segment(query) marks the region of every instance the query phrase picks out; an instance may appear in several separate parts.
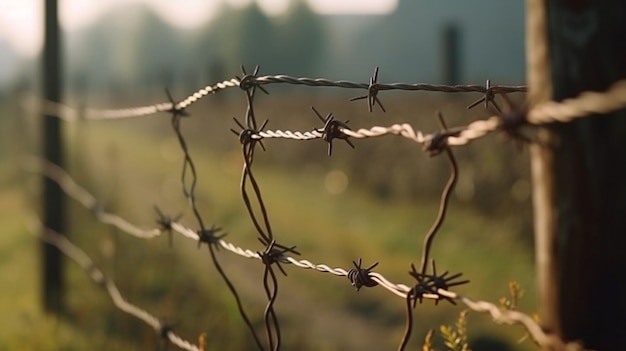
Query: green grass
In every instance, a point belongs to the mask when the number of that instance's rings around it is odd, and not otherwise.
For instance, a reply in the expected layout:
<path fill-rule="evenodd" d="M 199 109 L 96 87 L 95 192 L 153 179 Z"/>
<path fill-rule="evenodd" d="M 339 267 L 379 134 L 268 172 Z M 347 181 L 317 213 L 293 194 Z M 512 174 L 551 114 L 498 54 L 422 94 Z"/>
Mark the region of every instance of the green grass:
<path fill-rule="evenodd" d="M 290 145 L 286 141 L 268 141 L 268 153 L 259 153 L 254 168 L 269 212 L 275 236 L 281 244 L 297 246 L 305 260 L 349 269 L 352 261 L 363 257 L 364 263 L 381 262 L 376 270 L 396 282 L 412 284 L 407 272 L 411 263 L 419 264 L 423 237 L 437 214 L 438 202 L 431 200 L 381 200 L 352 179 L 345 193 L 336 196 L 325 191 L 323 179 L 327 171 L 341 167 L 331 161 L 316 166 L 288 165 L 269 167 L 263 161 Z M 206 248 L 198 250 L 195 243 L 175 237 L 172 249 L 166 237 L 148 241 L 132 238 L 94 221 L 89 211 L 70 201 L 70 237 L 94 258 L 97 264 L 115 280 L 128 300 L 177 325 L 177 331 L 194 342 L 200 333 L 207 332 L 209 349 L 240 349 L 250 347 L 250 339 L 231 296 L 211 265 Z M 0 349 L 153 349 L 160 344 L 152 330 L 113 308 L 107 295 L 74 265 L 68 265 L 68 317 L 59 320 L 39 312 L 37 244 L 23 226 L 34 204 L 26 200 L 35 192 L 30 182 L 26 193 L 19 187 L 2 186 L 0 221 L 6 234 L 0 237 L 0 265 L 2 288 L 0 328 Z M 183 211 L 183 222 L 192 227 L 197 225 L 179 189 L 182 155 L 171 132 L 138 133 L 139 121 L 109 123 L 101 122 L 67 128 L 69 169 L 77 181 L 101 199 L 105 207 L 144 227 L 154 226 L 154 204 L 173 215 Z M 337 350 L 342 349 L 395 349 L 404 330 L 404 301 L 380 288 L 355 292 L 346 279 L 287 266 L 288 277 L 281 277 L 277 308 L 287 349 Z M 495 302 L 507 293 L 507 282 L 517 280 L 527 292 L 520 309 L 534 312 L 532 256 L 513 228 L 514 220 L 489 217 L 462 202 L 452 200 L 447 219 L 436 238 L 432 255 L 439 269 L 462 273 L 473 282 L 456 290 L 467 295 Z M 231 146 L 216 152 L 209 139 L 193 138 L 191 151 L 198 170 L 198 204 L 208 225 L 216 224 L 228 231 L 227 241 L 255 250 L 262 250 L 240 196 L 239 183 L 242 160 L 234 137 Z M 255 260 L 241 258 L 220 250 L 219 258 L 240 292 L 249 314 L 263 335 L 262 317 L 265 300 L 261 281 L 262 266 Z M 426 302 L 415 309 L 416 324 L 411 346 L 417 349 L 427 329 L 454 323 L 460 308 Z M 488 317 L 469 313 L 469 338 L 487 334 L 506 339 L 512 344 L 524 334 L 520 328 L 497 326 Z M 168 126 L 167 116 L 150 124 Z M 190 130 L 184 120 L 184 131 L 196 135 L 198 130 Z M 529 342 L 517 347 L 528 349 Z M 419 162 L 439 162 L 425 159 Z"/>

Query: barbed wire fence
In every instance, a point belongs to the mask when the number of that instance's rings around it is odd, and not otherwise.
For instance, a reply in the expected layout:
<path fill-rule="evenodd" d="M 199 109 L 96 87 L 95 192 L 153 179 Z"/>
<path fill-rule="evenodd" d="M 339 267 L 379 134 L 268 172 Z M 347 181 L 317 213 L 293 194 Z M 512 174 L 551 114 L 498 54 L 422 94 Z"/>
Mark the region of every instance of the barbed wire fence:
<path fill-rule="evenodd" d="M 174 233 L 208 247 L 212 263 L 236 301 L 240 315 L 259 350 L 280 350 L 282 340 L 280 319 L 274 308 L 279 289 L 279 273 L 286 275 L 283 264 L 348 278 L 356 289 L 379 286 L 406 300 L 406 330 L 397 350 L 405 350 L 412 333 L 414 307 L 425 299 L 463 304 L 472 310 L 488 314 L 501 323 L 523 325 L 536 344 L 551 349 L 581 349 L 577 343 L 566 343 L 543 329 L 533 318 L 518 311 L 502 309 L 490 302 L 473 299 L 450 290 L 469 281 L 461 279 L 462 273 L 438 272 L 434 259 L 430 259 L 430 252 L 437 233 L 446 216 L 449 198 L 458 177 L 458 167 L 452 149 L 499 131 L 526 142 L 533 142 L 519 130 L 523 127 L 572 120 L 621 109 L 626 106 L 626 81 L 617 82 L 605 92 L 586 92 L 575 98 L 538 105 L 529 110 L 513 106 L 507 94 L 525 92 L 526 86 L 498 86 L 487 80 L 486 85 L 442 85 L 378 82 L 378 67 L 367 83 L 293 77 L 284 75 L 260 76 L 258 65 L 250 75 L 242 65 L 242 76 L 207 86 L 176 102 L 167 90 L 167 102 L 138 107 L 119 109 L 74 109 L 59 103 L 43 102 L 42 108 L 45 113 L 69 122 L 81 120 L 106 120 L 145 117 L 164 112 L 171 115 L 171 124 L 184 157 L 180 179 L 183 195 L 188 199 L 199 229 L 191 229 L 179 223 L 177 218 L 166 215 L 157 207 L 159 228 L 143 229 L 115 214 L 107 212 L 88 191 L 76 183 L 66 171 L 55 165 L 33 158 L 23 162 L 27 169 L 41 173 L 58 183 L 65 193 L 92 211 L 96 219 L 138 238 L 149 239 Z M 253 168 L 257 146 L 265 150 L 264 139 L 287 139 L 299 141 L 322 139 L 328 144 L 328 154 L 332 155 L 333 141 L 342 140 L 354 148 L 353 140 L 395 135 L 418 143 L 431 157 L 444 152 L 451 166 L 450 178 L 442 192 L 438 216 L 425 236 L 420 266 L 410 263 L 412 283 L 406 284 L 392 282 L 373 270 L 379 262 L 364 267 L 360 258 L 348 270 L 295 258 L 301 254 L 294 245 L 283 245 L 274 234 L 260 186 L 255 177 Z M 370 112 L 377 107 L 387 112 L 380 99 L 380 92 L 396 90 L 454 93 L 479 93 L 483 96 L 467 108 L 483 104 L 487 110 L 498 111 L 495 115 L 458 127 L 447 128 L 443 116 L 439 113 L 440 130 L 430 133 L 417 130 L 407 123 L 352 130 L 346 122 L 338 121 L 330 111 L 324 116 L 314 107 L 310 108 L 323 125 L 308 131 L 276 130 L 266 129 L 268 120 L 259 124 L 254 108 L 258 91 L 269 94 L 265 87 L 273 84 L 284 84 L 366 90 L 366 94 L 349 100 L 366 100 Z M 261 250 L 246 249 L 224 240 L 221 227 L 208 225 L 196 205 L 195 191 L 199 176 L 186 139 L 181 130 L 181 123 L 188 115 L 186 108 L 208 96 L 238 86 L 245 94 L 247 107 L 243 122 L 233 119 L 237 128 L 231 129 L 241 144 L 243 163 L 240 186 L 241 196 L 262 246 Z M 267 301 L 263 317 L 266 335 L 264 340 L 255 330 L 244 308 L 235 286 L 223 269 L 215 252 L 219 248 L 243 257 L 259 260 L 264 265 L 263 286 Z M 87 255 L 61 235 L 45 229 L 39 238 L 55 246 L 89 273 L 94 281 L 107 290 L 117 308 L 145 322 L 162 337 L 183 350 L 202 350 L 204 345 L 195 345 L 177 336 L 173 330 L 144 310 L 126 301 L 111 279 L 106 278 Z M 506 108 L 499 107 L 497 96 L 505 102 Z"/>

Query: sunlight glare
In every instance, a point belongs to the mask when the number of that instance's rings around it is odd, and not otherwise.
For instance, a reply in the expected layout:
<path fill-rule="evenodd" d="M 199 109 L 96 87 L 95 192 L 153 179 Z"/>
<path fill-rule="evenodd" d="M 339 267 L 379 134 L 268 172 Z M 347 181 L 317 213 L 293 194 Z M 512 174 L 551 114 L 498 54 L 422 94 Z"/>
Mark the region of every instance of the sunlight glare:
<path fill-rule="evenodd" d="M 30 56 L 35 56 L 42 46 L 43 42 L 43 38 L 42 34 L 43 30 L 43 9 L 40 2 L 31 1 L 9 0 L 0 0 L 0 37 L 8 41 L 21 55 Z"/>
<path fill-rule="evenodd" d="M 316 13 L 323 14 L 374 14 L 379 15 L 392 13 L 397 7 L 398 0 L 308 0 L 308 4 Z"/>

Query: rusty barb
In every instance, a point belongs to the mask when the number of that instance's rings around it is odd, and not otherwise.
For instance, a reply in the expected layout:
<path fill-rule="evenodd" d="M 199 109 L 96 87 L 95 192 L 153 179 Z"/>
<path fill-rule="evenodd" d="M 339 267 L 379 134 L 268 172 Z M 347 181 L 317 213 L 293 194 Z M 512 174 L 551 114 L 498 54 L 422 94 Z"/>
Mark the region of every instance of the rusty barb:
<path fill-rule="evenodd" d="M 328 156 L 331 156 L 332 152 L 332 143 L 334 139 L 339 139 L 343 140 L 354 149 L 355 147 L 349 139 L 349 136 L 344 133 L 344 130 L 350 130 L 347 124 L 349 120 L 344 121 L 346 122 L 337 121 L 334 117 L 332 113 L 328 113 L 324 119 L 315 107 L 311 106 L 311 108 L 316 115 L 324 124 L 323 128 L 315 130 L 321 134 L 321 138 L 328 143 Z"/>
<path fill-rule="evenodd" d="M 173 233 L 207 246 L 212 263 L 235 300 L 241 317 L 259 350 L 280 350 L 282 341 L 281 328 L 275 306 L 278 296 L 279 282 L 275 267 L 286 277 L 284 264 L 347 278 L 357 291 L 364 287 L 381 287 L 406 300 L 407 316 L 405 334 L 398 349 L 404 350 L 412 334 L 413 312 L 418 302 L 428 299 L 435 301 L 445 300 L 452 304 L 461 303 L 475 311 L 489 314 L 500 322 L 522 324 L 536 342 L 545 347 L 565 344 L 545 331 L 529 316 L 518 311 L 505 311 L 486 301 L 474 300 L 449 290 L 470 282 L 461 279 L 462 273 L 439 272 L 430 256 L 434 240 L 445 220 L 451 195 L 458 179 L 458 166 L 451 148 L 461 146 L 497 131 L 522 139 L 522 126 L 569 121 L 595 114 L 605 113 L 626 107 L 626 81 L 617 82 L 604 93 L 586 92 L 576 98 L 539 105 L 530 110 L 514 108 L 506 94 L 526 91 L 526 86 L 494 86 L 489 79 L 485 85 L 437 85 L 418 83 L 380 83 L 378 66 L 367 83 L 279 75 L 259 76 L 259 65 L 250 73 L 242 66 L 240 76 L 205 87 L 177 102 L 166 89 L 167 102 L 146 106 L 102 110 L 86 108 L 73 109 L 61 104 L 50 102 L 43 102 L 43 111 L 67 121 L 131 118 L 165 112 L 171 116 L 171 125 L 183 154 L 180 181 L 183 194 L 188 200 L 199 228 L 193 230 L 179 223 L 180 216 L 169 217 L 156 207 L 158 228 L 142 229 L 101 207 L 94 197 L 70 178 L 64 170 L 54 165 L 32 161 L 26 167 L 44 174 L 58 183 L 65 192 L 92 211 L 96 220 L 114 226 L 138 238 L 151 239 L 167 233 L 171 246 Z M 353 140 L 382 137 L 389 135 L 399 136 L 419 145 L 431 156 L 445 153 L 452 170 L 442 193 L 437 217 L 424 237 L 420 266 L 410 265 L 411 284 L 393 283 L 373 269 L 379 265 L 377 261 L 364 269 L 361 258 L 347 270 L 292 257 L 300 254 L 294 246 L 280 245 L 278 237 L 286 233 L 273 233 L 269 213 L 254 171 L 255 150 L 257 145 L 266 150 L 263 139 L 279 138 L 303 141 L 321 139 L 328 144 L 328 155 L 332 155 L 333 141 L 341 139 L 354 149 Z M 323 117 L 316 108 L 310 107 L 324 126 L 307 131 L 267 130 L 267 119 L 259 127 L 255 110 L 255 97 L 258 89 L 268 95 L 265 85 L 286 84 L 314 87 L 333 87 L 364 90 L 368 93 L 349 100 L 366 100 L 371 113 L 376 104 L 383 113 L 387 111 L 380 100 L 379 92 L 389 90 L 423 91 L 453 93 L 481 93 L 482 97 L 467 107 L 472 108 L 482 103 L 487 110 L 493 108 L 498 113 L 484 119 L 473 121 L 464 126 L 448 128 L 439 113 L 441 129 L 430 134 L 415 129 L 408 123 L 353 129 L 348 126 L 349 121 L 338 121 L 332 112 Z M 261 247 L 257 250 L 245 249 L 223 240 L 225 234 L 218 225 L 205 226 L 205 214 L 197 207 L 196 194 L 199 176 L 182 128 L 183 117 L 189 116 L 186 109 L 205 97 L 232 87 L 238 87 L 244 92 L 247 106 L 243 122 L 233 118 L 239 129 L 231 129 L 242 148 L 241 196 Z M 267 300 L 263 318 L 267 339 L 262 340 L 246 312 L 237 290 L 220 263 L 216 248 L 263 263 L 263 287 Z M 88 257 L 66 239 L 52 234 L 44 234 L 40 239 L 52 243 L 83 267 L 95 281 L 106 288 L 118 308 L 142 320 L 170 342 L 186 350 L 200 350 L 197 346 L 183 340 L 174 333 L 170 325 L 163 324 L 149 314 L 124 300 L 112 281 L 104 278 Z M 496 98 L 504 100 L 506 108 L 499 108 Z"/>
<path fill-rule="evenodd" d="M 360 96 L 356 97 L 350 99 L 350 101 L 354 101 L 363 99 L 367 99 L 368 107 L 369 112 L 373 112 L 373 106 L 377 104 L 384 113 L 386 110 L 378 97 L 379 88 L 378 79 L 379 67 L 375 67 L 374 75 L 370 78 L 369 83 L 367 90 L 367 95 Z"/>

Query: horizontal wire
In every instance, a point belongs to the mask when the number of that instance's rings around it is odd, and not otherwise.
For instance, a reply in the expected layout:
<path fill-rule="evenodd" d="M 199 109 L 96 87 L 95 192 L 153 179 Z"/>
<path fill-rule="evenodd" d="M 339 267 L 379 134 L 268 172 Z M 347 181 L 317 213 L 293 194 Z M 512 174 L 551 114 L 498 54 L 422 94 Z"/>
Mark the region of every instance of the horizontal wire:
<path fill-rule="evenodd" d="M 334 87 L 356 89 L 369 89 L 372 85 L 368 83 L 360 83 L 344 80 L 335 81 L 323 78 L 294 77 L 286 75 L 270 75 L 264 76 L 252 77 L 252 84 L 262 85 L 280 83 L 285 83 L 293 85 L 302 85 L 314 87 Z M 418 91 L 443 92 L 454 93 L 476 92 L 483 93 L 487 92 L 487 88 L 481 85 L 442 85 L 419 83 L 376 83 L 377 90 L 395 90 Z M 527 87 L 522 85 L 516 86 L 503 86 L 495 85 L 490 88 L 495 93 L 527 92 Z"/>
<path fill-rule="evenodd" d="M 615 83 L 606 92 L 583 92 L 577 97 L 564 100 L 560 102 L 549 102 L 540 104 L 528 111 L 526 121 L 531 124 L 543 124 L 555 122 L 565 122 L 592 114 L 600 114 L 612 112 L 626 107 L 626 80 L 622 80 Z M 113 119 L 140 117 L 168 111 L 174 108 L 183 110 L 204 97 L 220 90 L 232 87 L 239 87 L 241 81 L 235 77 L 200 89 L 177 103 L 166 102 L 145 106 L 117 109 L 76 109 L 57 102 L 47 101 L 43 102 L 43 111 L 48 115 L 52 115 L 67 121 Z M 480 85 L 437 85 L 417 83 L 413 84 L 405 83 L 393 83 L 389 84 L 377 83 L 375 87 L 379 90 L 390 90 L 429 91 L 450 93 L 463 92 L 472 92 L 485 93 L 489 90 L 495 94 L 517 92 L 523 92 L 527 90 L 526 86 L 492 86 L 488 88 Z M 353 82 L 344 80 L 334 81 L 322 78 L 293 77 L 285 75 L 250 77 L 253 84 L 261 85 L 281 83 L 319 87 L 334 87 L 360 89 L 368 89 L 370 84 Z M 490 121 L 493 117 L 484 121 L 488 125 L 469 130 L 468 134 L 458 140 L 453 137 L 448 137 L 449 145 L 462 145 L 487 133 L 498 124 Z M 292 135 L 268 134 L 266 138 L 274 138 L 279 137 L 302 140 L 316 139 L 313 135 Z"/>
<path fill-rule="evenodd" d="M 537 323 L 529 316 L 521 312 L 502 309 L 490 302 L 477 300 L 443 289 L 439 289 L 436 294 L 428 293 L 422 294 L 423 298 L 437 300 L 444 296 L 461 302 L 473 311 L 490 314 L 497 321 L 509 324 L 522 324 L 536 342 L 543 346 L 563 343 L 558 338 L 545 333 Z M 71 186 L 61 186 L 67 195 L 73 198 L 82 204 L 89 203 L 80 199 L 91 198 L 95 204 L 95 198 L 79 185 L 65 172 L 57 166 L 48 165 L 34 168 L 30 170 L 38 171 L 60 184 L 71 184 Z M 58 236 L 62 239 L 55 239 L 53 244 L 63 246 L 62 251 L 78 263 L 91 274 L 93 280 L 99 283 L 107 281 L 99 270 L 92 269 L 93 263 L 87 255 L 68 241 L 62 236 Z M 114 285 L 106 284 L 107 289 L 119 308 L 142 319 L 156 330 L 161 328 L 158 320 L 145 312 L 124 301 Z M 304 259 L 299 260 L 285 255 L 284 260 L 299 268 L 308 269 L 344 277 L 348 277 L 348 271 L 342 268 L 333 268 L 324 264 L 316 264 Z M 390 292 L 399 297 L 406 299 L 407 295 L 413 288 L 407 285 L 394 283 L 385 278 L 382 274 L 371 271 L 369 277 Z M 244 249 L 219 238 L 218 244 L 223 248 L 237 255 L 248 258 L 261 259 L 260 255 L 256 252 L 248 249 Z M 200 238 L 197 232 L 177 222 L 171 222 L 171 229 L 186 238 L 197 242 Z M 168 339 L 179 347 L 189 350 L 197 350 L 197 347 L 180 339 L 176 339 L 172 332 L 168 332 Z M 165 232 L 155 227 L 152 231 L 160 233 L 155 237 Z M 36 158 L 30 158 L 29 163 L 33 163 Z M 145 239 L 149 238 L 146 236 L 138 236 Z M 124 231 L 124 227 L 117 227 Z M 122 218 L 111 214 L 107 215 Z M 134 235 L 131 230 L 128 234 Z M 46 164 L 42 160 L 41 164 Z M 113 225 L 118 221 L 113 221 Z"/>
<path fill-rule="evenodd" d="M 582 350 L 581 345 L 575 342 L 571 342 L 566 344 L 554 334 L 546 333 L 538 323 L 533 318 L 526 314 L 515 310 L 501 308 L 490 302 L 477 300 L 449 291 L 442 289 L 437 289 L 438 294 L 455 300 L 460 301 L 473 311 L 481 313 L 488 313 L 497 322 L 511 325 L 518 324 L 522 325 L 533 339 L 538 345 L 550 350 Z"/>
<path fill-rule="evenodd" d="M 126 301 L 113 281 L 105 276 L 103 272 L 97 268 L 92 259 L 83 251 L 64 236 L 48 228 L 44 228 L 38 219 L 32 222 L 38 222 L 37 226 L 31 224 L 31 231 L 37 235 L 39 239 L 56 247 L 66 256 L 76 262 L 81 268 L 87 272 L 95 283 L 105 288 L 111 299 L 115 307 L 126 313 L 131 315 L 142 321 L 156 331 L 160 335 L 166 336 L 171 343 L 182 349 L 190 351 L 202 351 L 199 347 L 185 340 L 163 325 L 158 319 L 148 312 Z"/>
<path fill-rule="evenodd" d="M 26 160 L 25 164 L 29 171 L 38 172 L 44 175 L 59 184 L 70 184 L 73 186 L 61 186 L 67 195 L 82 204 L 89 208 L 88 204 L 93 206 L 96 202 L 94 197 L 72 179 L 70 175 L 61 168 L 51 163 L 41 160 L 38 163 L 36 157 L 31 157 Z M 165 231 L 157 228 L 145 230 L 131 224 L 126 220 L 119 216 L 102 210 L 96 219 L 104 223 L 116 226 L 119 229 L 133 236 L 144 239 L 151 239 L 165 234 Z M 339 276 L 348 276 L 348 271 L 341 268 L 332 268 L 323 264 L 314 264 L 307 260 L 298 260 L 286 255 L 285 260 L 300 268 L 311 269 L 321 272 L 327 272 Z M 218 239 L 217 242 L 221 247 L 233 253 L 246 258 L 252 258 L 261 260 L 261 256 L 257 252 L 239 247 L 222 239 Z M 196 242 L 201 239 L 197 232 L 173 220 L 170 225 L 172 230 L 186 238 Z M 378 273 L 371 272 L 376 276 L 384 283 L 380 284 L 395 294 L 402 289 L 406 285 L 397 285 L 388 281 Z M 85 197 L 94 200 L 91 202 L 83 201 Z M 124 226 L 119 224 L 124 222 Z M 405 293 L 409 290 L 404 289 Z M 106 221 L 102 219 L 110 219 Z"/>
<path fill-rule="evenodd" d="M 626 80 L 622 80 L 615 83 L 607 90 L 603 92 L 584 92 L 574 98 L 565 99 L 560 102 L 548 102 L 539 104 L 529 111 L 527 117 L 528 122 L 534 124 L 541 124 L 553 122 L 568 122 L 577 118 L 585 117 L 591 114 L 606 114 L 626 107 Z"/>
<path fill-rule="evenodd" d="M 96 198 L 85 189 L 79 185 L 59 166 L 47 161 L 33 157 L 25 157 L 22 161 L 22 167 L 26 170 L 43 174 L 48 178 L 57 183 L 66 194 L 80 203 L 85 207 L 93 211 L 97 219 L 104 223 L 112 225 L 125 232 L 139 238 L 148 239 L 154 238 L 163 234 L 159 228 L 145 230 L 134 225 L 123 218 L 114 214 L 105 211 L 99 207 Z"/>
<path fill-rule="evenodd" d="M 605 92 L 583 92 L 579 96 L 558 102 L 549 102 L 537 105 L 525 114 L 525 122 L 536 125 L 558 122 L 567 122 L 594 114 L 606 114 L 626 107 L 626 80 L 616 82 Z M 338 127 L 339 132 L 346 136 L 356 138 L 370 138 L 388 135 L 401 136 L 423 145 L 439 137 L 446 138 L 446 145 L 459 146 L 480 138 L 502 127 L 502 117 L 493 116 L 483 120 L 478 120 L 445 135 L 440 133 L 426 134 L 415 130 L 407 123 L 350 130 L 345 127 Z M 44 106 L 45 112 L 67 120 L 90 119 L 111 119 L 142 116 L 175 109 L 184 109 L 207 95 L 228 87 L 240 86 L 240 80 L 232 79 L 215 85 L 205 87 L 176 104 L 170 102 L 134 108 L 114 110 L 72 109 L 62 104 L 48 102 Z M 542 346 L 564 346 L 563 342 L 551 334 L 546 334 L 531 317 L 520 312 L 501 309 L 493 303 L 476 300 L 440 288 L 436 294 L 424 294 L 424 298 L 438 299 L 447 297 L 461 302 L 474 311 L 490 314 L 498 322 L 523 325 L 535 341 Z M 161 235 L 165 232 L 159 228 L 146 230 L 137 227 L 120 217 L 97 209 L 96 199 L 67 176 L 63 177 L 62 170 L 53 167 L 39 170 L 51 174 L 50 178 L 58 182 L 62 189 L 86 207 L 93 210 L 98 220 L 116 227 L 132 235 L 142 238 L 153 238 Z M 322 79 L 298 78 L 280 75 L 249 78 L 254 85 L 280 83 L 313 86 L 331 86 L 347 88 L 370 89 L 372 85 L 345 81 L 333 81 Z M 474 85 L 460 86 L 445 86 L 401 83 L 385 84 L 376 84 L 377 91 L 394 89 L 454 92 L 487 92 L 486 88 Z M 251 135 L 252 139 L 279 138 L 306 140 L 325 138 L 324 130 L 319 129 L 304 132 L 276 130 L 254 131 Z M 330 273 L 337 276 L 348 276 L 345 269 L 332 267 L 284 256 L 285 261 L 301 268 Z M 379 273 L 369 272 L 370 278 L 395 295 L 405 299 L 413 288 L 403 284 L 392 283 Z M 91 271 L 92 277 L 97 283 L 100 278 L 117 306 L 128 313 L 142 314 L 125 302 L 114 285 L 110 286 L 97 272 Z M 216 243 L 228 251 L 247 258 L 262 259 L 257 252 L 239 247 L 219 239 Z M 196 241 L 200 238 L 197 233 L 173 221 L 170 228 L 185 237 Z M 516 91 L 525 91 L 525 87 L 496 87 L 490 87 L 493 93 L 504 93 Z M 89 262 L 75 252 L 75 259 L 79 262 Z M 181 339 L 176 339 L 180 344 L 196 347 L 186 343 Z M 147 324 L 156 322 L 144 315 Z M 170 341 L 176 337 L 168 333 Z"/>
<path fill-rule="evenodd" d="M 177 103 L 169 102 L 156 103 L 151 105 L 114 109 L 73 108 L 61 103 L 47 100 L 42 103 L 43 112 L 48 115 L 55 116 L 66 121 L 89 120 L 103 120 L 133 118 L 151 115 L 161 112 L 171 111 L 172 109 L 183 110 L 210 94 L 232 87 L 240 87 L 241 80 L 235 77 L 215 84 L 206 86 L 198 90 Z M 526 92 L 526 86 L 501 86 L 497 85 L 487 88 L 480 85 L 440 85 L 420 83 L 376 83 L 376 89 L 382 90 L 428 91 L 433 92 L 458 93 L 465 93 L 472 92 L 485 93 L 489 90 L 496 94 L 503 93 Z M 322 78 L 293 77 L 286 75 L 255 76 L 248 76 L 251 84 L 259 85 L 278 84 L 304 85 L 318 87 L 332 87 L 358 89 L 369 89 L 371 84 L 359 83 L 343 80 L 334 81 Z M 30 102 L 23 105 L 31 106 Z"/>
<path fill-rule="evenodd" d="M 425 134 L 419 130 L 415 130 L 410 124 L 406 123 L 394 124 L 388 127 L 380 126 L 375 126 L 368 128 L 361 128 L 357 130 L 353 130 L 343 127 L 338 127 L 339 131 L 347 136 L 360 139 L 372 138 L 390 135 L 397 135 L 413 141 L 422 145 L 433 140 L 440 133 Z M 494 131 L 498 130 L 501 124 L 501 119 L 497 116 L 493 116 L 483 120 L 475 121 L 463 127 L 456 128 L 455 135 L 447 135 L 447 145 L 454 146 L 460 146 L 468 144 L 470 142 L 483 137 Z M 300 140 L 305 140 L 320 139 L 324 138 L 323 130 L 315 129 L 310 131 L 271 130 L 257 131 L 253 131 L 252 138 L 257 140 L 274 138 Z"/>

